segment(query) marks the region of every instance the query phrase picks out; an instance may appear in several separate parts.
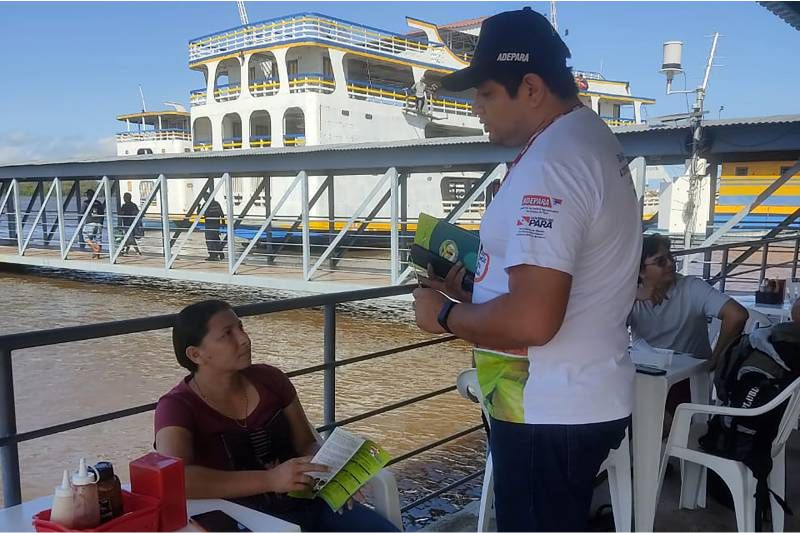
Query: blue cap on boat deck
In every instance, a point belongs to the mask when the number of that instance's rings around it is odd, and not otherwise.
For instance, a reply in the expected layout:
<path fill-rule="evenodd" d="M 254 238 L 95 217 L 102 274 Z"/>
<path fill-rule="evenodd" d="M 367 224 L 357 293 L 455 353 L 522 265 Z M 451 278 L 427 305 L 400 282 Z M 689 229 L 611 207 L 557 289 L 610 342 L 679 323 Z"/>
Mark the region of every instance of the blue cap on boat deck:
<path fill-rule="evenodd" d="M 479 38 L 470 66 L 441 78 L 444 89 L 460 91 L 475 87 L 494 76 L 515 73 L 538 73 L 566 69 L 566 59 L 571 57 L 570 51 L 546 17 L 527 7 L 521 10 L 504 12 L 485 19 L 482 24 Z"/>

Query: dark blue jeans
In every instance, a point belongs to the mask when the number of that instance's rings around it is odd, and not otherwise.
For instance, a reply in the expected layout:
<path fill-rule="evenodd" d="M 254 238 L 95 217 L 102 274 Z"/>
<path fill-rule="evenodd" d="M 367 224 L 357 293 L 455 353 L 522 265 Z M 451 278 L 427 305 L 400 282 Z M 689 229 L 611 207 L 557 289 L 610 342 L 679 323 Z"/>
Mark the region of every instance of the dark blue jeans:
<path fill-rule="evenodd" d="M 535 425 L 512 423 L 491 419 L 490 447 L 493 461 L 495 504 L 498 531 L 586 531 L 595 478 L 610 450 L 618 447 L 630 422 L 630 417 L 613 421 L 580 425 Z"/>
<path fill-rule="evenodd" d="M 313 500 L 303 501 L 303 505 L 291 512 L 281 513 L 270 512 L 274 515 L 299 525 L 302 531 L 343 532 L 349 531 L 358 532 L 394 532 L 399 531 L 392 523 L 374 511 L 360 504 L 355 504 L 350 511 L 345 506 L 340 514 L 333 511 L 320 497 Z"/>

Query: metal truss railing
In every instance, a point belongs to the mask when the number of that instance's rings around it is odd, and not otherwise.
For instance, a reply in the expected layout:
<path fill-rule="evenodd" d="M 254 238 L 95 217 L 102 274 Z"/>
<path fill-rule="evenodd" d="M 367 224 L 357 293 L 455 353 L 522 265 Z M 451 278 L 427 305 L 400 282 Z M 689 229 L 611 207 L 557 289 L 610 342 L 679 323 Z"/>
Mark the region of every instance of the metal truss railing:
<path fill-rule="evenodd" d="M 189 62 L 193 63 L 197 61 L 246 49 L 271 46 L 286 42 L 306 39 L 350 46 L 362 50 L 400 56 L 414 55 L 421 59 L 426 58 L 426 52 L 434 46 L 408 37 L 348 23 L 343 21 L 311 13 L 256 23 L 192 40 L 189 44 Z"/>
<path fill-rule="evenodd" d="M 63 345 L 68 343 L 161 330 L 172 327 L 176 315 L 162 315 L 0 336 L 0 377 L 3 385 L 0 389 L 0 465 L 2 471 L 4 507 L 21 504 L 21 476 L 19 458 L 19 444 L 77 429 L 149 412 L 155 409 L 156 403 L 144 404 L 19 433 L 17 427 L 13 369 L 14 351 L 44 346 Z M 452 393 L 456 388 L 454 384 L 414 396 L 400 399 L 374 409 L 341 419 L 336 418 L 337 370 L 341 367 L 366 362 L 456 340 L 453 336 L 439 337 L 345 359 L 336 358 L 336 328 L 337 306 L 347 303 L 364 301 L 406 294 L 413 290 L 411 286 L 392 287 L 297 298 L 239 306 L 234 309 L 240 317 L 260 316 L 292 310 L 322 308 L 323 318 L 323 344 L 322 363 L 287 373 L 290 378 L 321 372 L 323 376 L 323 424 L 317 428 L 321 432 L 372 418 L 379 415 Z M 393 459 L 390 464 L 396 464 L 481 430 L 483 424 L 475 424 L 424 445 Z M 404 506 L 404 512 L 479 476 L 482 470 L 468 475 Z"/>
<path fill-rule="evenodd" d="M 135 141 L 143 141 L 180 140 L 191 141 L 191 134 L 189 131 L 180 129 L 162 129 L 158 130 L 135 132 L 121 132 L 116 134 L 116 138 L 118 142 Z"/>
<path fill-rule="evenodd" d="M 218 241 L 228 259 L 228 275 L 255 275 L 252 267 L 242 274 L 243 265 L 296 271 L 298 280 L 310 283 L 336 271 L 364 274 L 377 285 L 402 283 L 411 273 L 407 259 L 416 214 L 409 216 L 408 180 L 412 169 L 391 167 L 379 175 L 338 175 L 334 172 L 324 177 L 301 171 L 291 177 L 264 176 L 259 178 L 235 177 L 228 173 L 207 180 L 207 186 L 197 189 L 197 178 L 160 175 L 154 178 L 133 177 L 123 188 L 140 191 L 138 216 L 124 225 L 118 215 L 120 178 L 103 177 L 95 182 L 93 201 L 70 206 L 61 198 L 62 180 L 0 180 L 0 210 L 11 224 L 0 225 L 0 244 L 13 244 L 19 256 L 56 251 L 61 261 L 88 260 L 83 229 L 91 221 L 101 233 L 95 239 L 103 243 L 101 262 L 125 266 L 122 250 L 133 241 L 146 256 L 159 261 L 166 271 L 185 267 L 184 260 L 204 259 L 210 250 L 207 240 Z M 484 192 L 490 181 L 501 176 L 506 165 L 492 165 L 481 177 L 465 178 L 472 184 L 461 199 L 440 202 L 449 219 L 473 230 L 486 205 Z M 216 197 L 222 205 L 226 221 L 217 232 L 208 233 L 205 217 L 209 197 Z M 98 200 L 107 207 L 102 222 L 91 220 L 91 204 Z M 38 186 L 25 208 L 19 197 L 19 187 Z M 196 195 L 188 209 L 178 209 L 186 200 L 177 195 L 193 189 Z M 58 228 L 57 240 L 44 226 L 48 219 Z M 250 140 L 269 146 L 269 135 Z M 224 140 L 232 146 L 242 142 L 238 137 Z M 287 136 L 290 141 L 303 141 L 302 134 Z M 141 225 L 145 228 L 144 236 L 133 234 Z M 359 179 L 358 189 L 351 189 L 352 179 Z M 439 193 L 438 183 L 431 187 Z"/>
<path fill-rule="evenodd" d="M 711 283 L 718 286 L 720 291 L 732 290 L 737 291 L 755 291 L 766 277 L 781 278 L 797 278 L 798 260 L 800 253 L 800 233 L 792 231 L 790 235 L 779 236 L 780 232 L 776 232 L 774 236 L 766 236 L 759 239 L 740 241 L 675 251 L 673 255 L 685 261 L 695 262 L 696 257 L 702 256 L 702 260 L 696 261 L 704 267 L 702 277 Z M 760 253 L 760 259 L 756 262 L 749 262 L 750 257 Z"/>

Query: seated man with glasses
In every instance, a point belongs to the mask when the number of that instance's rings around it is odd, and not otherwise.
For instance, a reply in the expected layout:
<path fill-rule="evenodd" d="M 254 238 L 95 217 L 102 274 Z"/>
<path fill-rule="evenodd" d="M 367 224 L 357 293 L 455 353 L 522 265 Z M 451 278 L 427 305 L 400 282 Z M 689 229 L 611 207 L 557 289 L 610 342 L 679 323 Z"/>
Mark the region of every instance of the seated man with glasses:
<path fill-rule="evenodd" d="M 748 318 L 748 311 L 732 298 L 720 292 L 697 276 L 683 276 L 676 273 L 675 261 L 670 251 L 670 240 L 664 236 L 656 234 L 644 236 L 639 273 L 637 296 L 628 319 L 633 340 L 642 339 L 653 347 L 688 353 L 710 359 L 710 368 L 714 367 L 727 346 L 739 337 Z M 672 412 L 678 403 L 688 402 L 690 398 L 688 380 L 684 380 L 671 388 L 667 403 L 667 411 Z M 708 326 L 710 320 L 715 317 L 721 320 L 719 336 L 713 350 L 710 344 Z"/>
<path fill-rule="evenodd" d="M 748 317 L 746 309 L 733 299 L 715 289 L 699 277 L 676 274 L 675 261 L 670 251 L 670 240 L 664 236 L 656 234 L 644 236 L 639 275 L 639 283 L 636 299 L 629 318 L 633 340 L 641 338 L 653 347 L 669 349 L 711 359 L 713 365 L 728 344 L 740 336 Z M 711 318 L 719 318 L 721 322 L 719 338 L 712 351 L 709 338 L 708 325 Z"/>

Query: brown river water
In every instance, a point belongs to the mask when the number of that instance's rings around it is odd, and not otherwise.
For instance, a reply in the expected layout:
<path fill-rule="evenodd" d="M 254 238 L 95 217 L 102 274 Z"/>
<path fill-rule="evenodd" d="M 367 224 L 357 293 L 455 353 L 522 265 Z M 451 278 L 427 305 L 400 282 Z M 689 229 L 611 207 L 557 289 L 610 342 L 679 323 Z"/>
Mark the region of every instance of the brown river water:
<path fill-rule="evenodd" d="M 150 332 L 15 351 L 13 355 L 14 383 L 18 432 L 23 432 L 155 401 L 186 374 L 175 359 L 168 330 Z M 0 272 L 0 335 L 178 312 L 184 305 L 207 298 L 222 298 L 235 305 L 291 297 L 274 291 L 38 269 L 2 268 Z M 469 346 L 461 343 L 447 343 L 355 364 L 337 369 L 336 414 L 338 420 L 453 384 L 459 371 L 470 366 Z M 19 444 L 23 500 L 49 494 L 59 482 L 63 468 L 74 468 L 82 456 L 88 461 L 111 460 L 124 484 L 128 480 L 127 462 L 153 449 L 153 412 L 142 414 Z M 453 392 L 349 425 L 348 429 L 379 441 L 395 457 L 481 422 L 477 407 Z M 293 311 L 242 319 L 253 343 L 253 363 L 269 363 L 287 372 L 323 362 L 323 321 L 322 310 Z M 415 327 L 409 303 L 383 300 L 341 306 L 337 318 L 337 358 L 343 359 L 408 344 L 430 338 Z M 481 468 L 485 434 L 481 431 L 392 466 L 401 489 L 403 505 Z M 465 488 L 421 506 L 404 515 L 407 529 L 419 527 L 438 514 L 449 512 L 476 497 L 480 478 Z M 322 373 L 292 379 L 312 423 L 322 424 Z"/>

